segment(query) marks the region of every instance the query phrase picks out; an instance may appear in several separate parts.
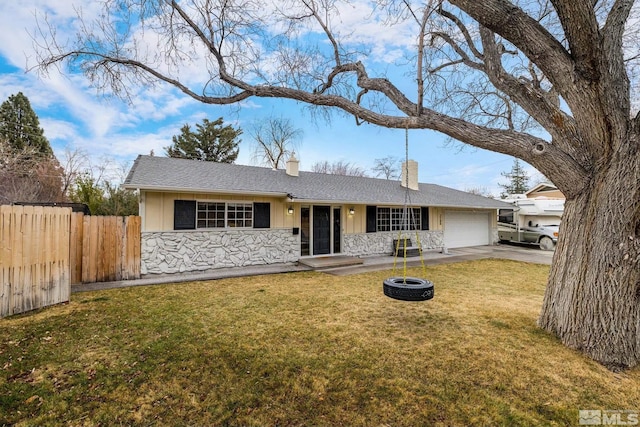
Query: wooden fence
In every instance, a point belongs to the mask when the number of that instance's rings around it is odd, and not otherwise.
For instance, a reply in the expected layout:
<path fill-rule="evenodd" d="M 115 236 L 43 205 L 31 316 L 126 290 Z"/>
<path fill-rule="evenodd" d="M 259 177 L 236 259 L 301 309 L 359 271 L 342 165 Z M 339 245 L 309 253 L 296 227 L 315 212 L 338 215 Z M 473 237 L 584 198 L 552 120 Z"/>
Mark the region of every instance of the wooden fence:
<path fill-rule="evenodd" d="M 140 217 L 85 216 L 81 213 L 72 213 L 70 208 L 21 206 L 0 206 L 0 318 L 50 305 L 69 301 L 71 284 L 134 279 L 140 277 L 140 228 L 141 224 Z"/>
<path fill-rule="evenodd" d="M 0 317 L 16 314 L 50 305 L 68 301 L 70 296 L 70 258 L 69 254 L 70 238 L 71 209 L 56 207 L 0 206 Z"/>
<path fill-rule="evenodd" d="M 71 247 L 71 284 L 135 279 L 140 277 L 141 220 L 139 216 L 120 217 L 114 216 L 85 216 L 81 213 L 73 213 L 71 220 L 71 240 L 77 243 Z"/>

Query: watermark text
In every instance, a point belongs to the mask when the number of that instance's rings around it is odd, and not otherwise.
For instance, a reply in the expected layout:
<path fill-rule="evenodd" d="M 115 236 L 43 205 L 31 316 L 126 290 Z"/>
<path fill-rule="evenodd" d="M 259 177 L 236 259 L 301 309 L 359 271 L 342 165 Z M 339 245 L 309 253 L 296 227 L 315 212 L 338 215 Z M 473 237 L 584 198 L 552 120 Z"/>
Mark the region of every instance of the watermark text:
<path fill-rule="evenodd" d="M 640 411 L 628 410 L 579 410 L 579 425 L 612 426 L 630 426 L 639 425 L 640 415 Z"/>

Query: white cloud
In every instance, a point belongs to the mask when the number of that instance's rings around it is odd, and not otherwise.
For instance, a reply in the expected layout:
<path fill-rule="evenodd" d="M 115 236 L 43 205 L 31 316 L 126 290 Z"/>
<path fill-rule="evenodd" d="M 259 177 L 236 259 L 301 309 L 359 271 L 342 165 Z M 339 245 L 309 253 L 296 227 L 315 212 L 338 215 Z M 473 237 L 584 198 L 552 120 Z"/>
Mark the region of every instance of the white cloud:
<path fill-rule="evenodd" d="M 78 129 L 74 124 L 67 121 L 51 118 L 40 119 L 40 126 L 45 130 L 45 135 L 50 142 L 61 141 L 73 141 L 77 136 Z"/>
<path fill-rule="evenodd" d="M 35 58 L 32 53 L 33 43 L 32 35 L 38 33 L 38 24 L 44 33 L 46 30 L 45 14 L 51 24 L 56 26 L 57 32 L 61 39 L 72 38 L 78 22 L 74 20 L 77 11 L 81 11 L 87 18 L 95 17 L 99 13 L 100 3 L 89 0 L 76 1 L 62 0 L 22 0 L 18 1 L 6 1 L 0 2 L 0 48 L 0 52 L 12 65 L 22 68 L 26 67 L 28 59 L 32 66 Z"/>

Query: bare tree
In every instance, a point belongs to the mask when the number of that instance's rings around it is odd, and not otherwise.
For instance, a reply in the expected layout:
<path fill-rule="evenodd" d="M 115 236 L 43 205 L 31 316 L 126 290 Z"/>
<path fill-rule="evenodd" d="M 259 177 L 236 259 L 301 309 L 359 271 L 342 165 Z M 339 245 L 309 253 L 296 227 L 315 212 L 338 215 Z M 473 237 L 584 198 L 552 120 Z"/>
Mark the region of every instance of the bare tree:
<path fill-rule="evenodd" d="M 464 191 L 469 193 L 472 194 L 490 198 L 494 198 L 494 196 L 488 188 L 480 186 L 481 187 L 466 188 Z"/>
<path fill-rule="evenodd" d="M 399 179 L 400 177 L 400 162 L 397 157 L 392 156 L 388 156 L 383 158 L 375 159 L 375 163 L 372 170 L 375 174 L 376 177 L 383 177 L 388 180 Z"/>
<path fill-rule="evenodd" d="M 349 162 L 339 161 L 331 163 L 327 161 L 321 161 L 313 164 L 310 171 L 314 172 L 337 175 L 356 176 L 363 177 L 367 177 L 366 170 L 356 165 Z"/>
<path fill-rule="evenodd" d="M 66 146 L 64 152 L 62 167 L 64 172 L 62 178 L 63 182 L 63 186 L 62 190 L 65 197 L 68 198 L 70 188 L 83 171 L 85 171 L 89 166 L 89 159 L 87 153 L 78 148 L 72 149 L 68 146 Z"/>
<path fill-rule="evenodd" d="M 256 0 L 233 0 L 186 3 L 174 1 L 142 2 L 124 0 L 120 2 L 104 1 L 105 9 L 98 22 L 78 26 L 82 32 L 67 47 L 54 38 L 57 29 L 41 29 L 39 66 L 41 71 L 65 61 L 84 71 L 98 89 L 108 89 L 125 96 L 133 81 L 167 83 L 195 99 L 207 104 L 234 104 L 252 97 L 284 98 L 324 108 L 336 108 L 353 116 L 357 122 L 402 129 L 432 129 L 469 145 L 514 156 L 532 165 L 558 186 L 568 199 L 538 325 L 558 336 L 564 343 L 613 369 L 635 366 L 640 359 L 640 116 L 636 113 L 639 69 L 637 11 L 632 0 L 577 1 L 475 0 L 423 1 L 377 0 L 371 14 L 388 13 L 367 21 L 366 33 L 346 17 L 342 1 L 287 0 L 276 3 Z M 374 67 L 382 62 L 373 54 L 387 46 L 395 52 L 403 50 L 407 57 L 385 65 L 390 74 Z M 200 84 L 181 78 L 180 69 L 199 61 L 206 75 Z M 388 26 L 375 33 L 379 40 L 369 38 L 372 23 Z M 324 35 L 325 43 L 307 43 Z M 149 33 L 158 39 L 150 49 Z M 412 30 L 412 39 L 401 37 Z"/>
<path fill-rule="evenodd" d="M 104 156 L 96 161 L 92 161 L 80 150 L 66 151 L 68 169 L 64 173 L 69 181 L 67 199 L 77 203 L 83 203 L 87 205 L 92 215 L 111 215 L 122 216 L 138 214 L 138 192 L 121 188 L 120 184 L 125 180 L 130 165 L 126 162 L 117 163 L 114 159 Z"/>
<path fill-rule="evenodd" d="M 48 154 L 41 153 L 37 147 L 27 145 L 21 148 L 13 148 L 9 142 L 0 137 L 0 204 L 8 204 L 16 202 L 61 202 L 66 200 L 62 190 L 62 186 L 64 173 L 56 158 Z"/>
<path fill-rule="evenodd" d="M 303 134 L 302 130 L 295 127 L 289 119 L 279 117 L 257 122 L 250 128 L 249 133 L 255 142 L 252 154 L 252 158 L 254 162 L 276 169 L 284 167 L 284 162 L 292 155 L 295 150 L 299 148 L 299 141 Z"/>

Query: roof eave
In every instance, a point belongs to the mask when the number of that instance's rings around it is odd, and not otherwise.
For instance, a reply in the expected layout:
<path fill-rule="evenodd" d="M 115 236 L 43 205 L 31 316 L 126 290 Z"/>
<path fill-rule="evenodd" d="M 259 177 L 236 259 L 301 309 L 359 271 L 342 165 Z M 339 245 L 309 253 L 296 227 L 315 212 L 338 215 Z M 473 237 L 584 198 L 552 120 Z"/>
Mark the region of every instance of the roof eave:
<path fill-rule="evenodd" d="M 123 184 L 122 187 L 126 189 L 146 191 L 163 192 L 186 193 L 196 193 L 203 194 L 201 193 L 214 194 L 235 194 L 259 196 L 267 196 L 272 197 L 276 196 L 283 197 L 287 197 L 288 193 L 284 192 L 268 192 L 260 191 L 242 190 L 222 189 L 218 190 L 214 189 L 206 188 L 176 187 L 170 187 L 128 184 Z"/>

